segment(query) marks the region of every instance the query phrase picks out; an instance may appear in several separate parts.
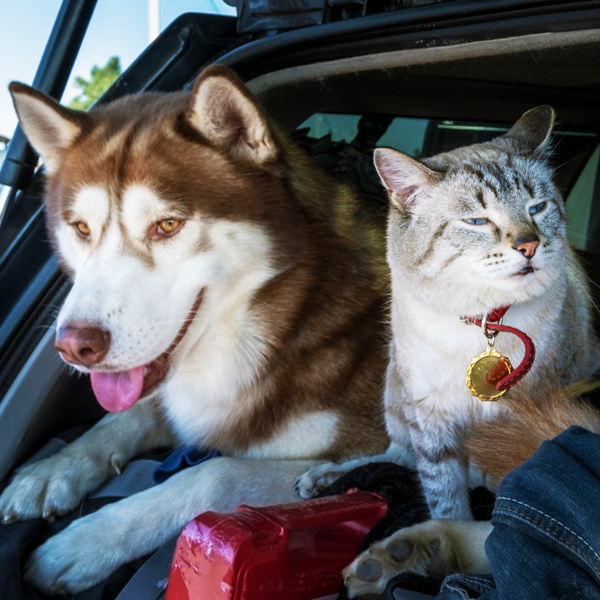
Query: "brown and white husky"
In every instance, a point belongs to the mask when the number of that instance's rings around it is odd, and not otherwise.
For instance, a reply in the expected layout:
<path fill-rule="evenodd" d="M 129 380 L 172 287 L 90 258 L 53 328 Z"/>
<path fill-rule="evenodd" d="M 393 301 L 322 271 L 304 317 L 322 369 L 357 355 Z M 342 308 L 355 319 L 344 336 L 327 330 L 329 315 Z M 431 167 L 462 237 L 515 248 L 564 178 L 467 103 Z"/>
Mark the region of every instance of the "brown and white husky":
<path fill-rule="evenodd" d="M 378 257 L 352 217 L 357 202 L 348 189 L 324 175 L 272 125 L 239 79 L 224 67 L 212 66 L 201 74 L 192 92 L 134 95 L 85 113 L 67 109 L 30 87 L 14 82 L 10 88 L 22 127 L 43 159 L 47 176 L 46 209 L 50 237 L 73 286 L 58 316 L 56 346 L 63 359 L 79 372 L 89 373 L 97 399 L 111 414 L 60 453 L 18 471 L 0 499 L 0 513 L 3 523 L 65 514 L 133 457 L 152 448 L 183 443 L 220 449 L 226 457 L 193 467 L 162 484 L 80 519 L 31 554 L 25 577 L 43 591 L 70 594 L 94 585 L 123 563 L 155 550 L 204 509 L 232 510 L 238 502 L 265 504 L 294 500 L 293 481 L 317 459 L 336 460 L 383 451 L 388 444 L 380 402 L 386 360 L 383 301 L 378 281 Z"/>

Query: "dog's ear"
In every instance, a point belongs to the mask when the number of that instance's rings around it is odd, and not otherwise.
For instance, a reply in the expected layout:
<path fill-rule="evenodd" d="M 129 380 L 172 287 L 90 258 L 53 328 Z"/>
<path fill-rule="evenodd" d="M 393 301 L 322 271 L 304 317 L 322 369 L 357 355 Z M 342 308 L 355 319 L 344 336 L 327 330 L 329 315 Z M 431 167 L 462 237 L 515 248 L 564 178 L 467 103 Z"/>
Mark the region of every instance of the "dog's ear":
<path fill-rule="evenodd" d="M 48 96 L 22 83 L 12 82 L 9 88 L 20 123 L 31 144 L 43 159 L 47 172 L 52 173 L 58 168 L 63 151 L 70 146 L 80 132 L 88 116 L 84 113 L 63 107 Z"/>
<path fill-rule="evenodd" d="M 277 158 L 277 147 L 268 121 L 262 110 L 240 79 L 226 67 L 219 65 L 213 65 L 204 70 L 197 80 L 193 90 L 187 117 L 189 123 L 217 148 L 229 151 L 233 155 L 240 159 L 252 161 L 262 166 L 266 166 Z"/>

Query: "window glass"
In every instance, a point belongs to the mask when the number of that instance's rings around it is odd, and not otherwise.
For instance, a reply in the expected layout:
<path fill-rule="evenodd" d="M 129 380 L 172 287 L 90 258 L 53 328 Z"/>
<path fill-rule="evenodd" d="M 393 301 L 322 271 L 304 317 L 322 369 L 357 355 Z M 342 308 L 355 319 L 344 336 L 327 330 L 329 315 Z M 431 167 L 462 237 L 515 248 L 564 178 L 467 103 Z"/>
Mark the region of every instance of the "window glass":
<path fill-rule="evenodd" d="M 592 205 L 593 196 L 598 169 L 600 156 L 600 146 L 597 146 L 595 150 L 585 166 L 568 196 L 566 205 L 569 230 L 569 239 L 574 247 L 580 249 L 585 249 L 588 241 L 588 227 Z"/>
<path fill-rule="evenodd" d="M 9 138 L 1 135 L 0 136 L 0 165 L 1 163 L 3 158 L 8 144 Z"/>
<path fill-rule="evenodd" d="M 377 145 L 381 147 L 392 147 L 414 158 L 419 158 L 423 156 L 423 147 L 428 126 L 430 122 L 425 119 L 403 118 L 395 118 L 392 122 L 387 130 L 379 140 Z"/>
<path fill-rule="evenodd" d="M 77 76 L 89 79 L 91 71 L 96 66 L 103 68 L 112 57 L 118 57 L 123 72 L 136 59 L 155 37 L 180 15 L 189 12 L 213 14 L 235 14 L 235 9 L 227 5 L 221 0 L 155 0 L 99 0 L 72 72 L 71 79 L 64 94 L 63 103 L 68 104 L 81 92 L 76 82 Z"/>
<path fill-rule="evenodd" d="M 333 142 L 342 141 L 351 142 L 356 136 L 358 123 L 360 119 L 360 115 L 333 114 L 331 113 L 316 113 L 299 126 L 298 129 L 310 128 L 307 136 L 318 139 L 330 135 Z"/>
<path fill-rule="evenodd" d="M 574 247 L 584 249 L 586 244 L 595 179 L 600 156 L 598 137 L 595 133 L 582 131 L 567 131 L 555 130 L 552 142 L 554 149 L 551 161 L 555 167 L 555 181 L 566 197 L 569 228 L 569 238 Z M 415 158 L 423 158 L 463 146 L 488 141 L 507 132 L 511 126 L 503 124 L 397 117 L 389 117 L 389 126 L 382 128 L 383 134 L 375 141 L 377 146 L 392 147 Z M 308 138 L 320 139 L 330 137 L 331 142 L 345 142 L 359 147 L 355 140 L 362 115 L 317 113 L 300 125 L 299 129 L 309 128 Z M 339 144 L 331 146 L 331 151 L 338 154 L 342 151 Z M 320 163 L 327 167 L 327 162 L 321 158 Z M 361 152 L 365 146 L 360 146 Z"/>
<path fill-rule="evenodd" d="M 18 2 L 0 1 L 0 23 L 2 27 L 2 55 L 0 59 L 0 163 L 2 163 L 6 141 L 12 137 L 17 124 L 17 119 L 7 85 L 13 80 L 31 83 L 33 79 L 60 6 L 61 0 L 32 0 L 27 2 Z"/>

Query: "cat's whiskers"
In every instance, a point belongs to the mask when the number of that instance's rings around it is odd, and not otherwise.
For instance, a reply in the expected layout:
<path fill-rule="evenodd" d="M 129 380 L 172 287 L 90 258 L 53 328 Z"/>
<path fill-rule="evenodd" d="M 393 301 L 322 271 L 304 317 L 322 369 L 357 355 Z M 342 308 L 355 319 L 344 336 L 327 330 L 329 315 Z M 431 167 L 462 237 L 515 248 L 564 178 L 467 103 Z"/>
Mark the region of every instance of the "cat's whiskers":
<path fill-rule="evenodd" d="M 578 280 L 577 282 L 579 286 L 589 299 L 592 304 L 596 310 L 600 313 L 600 308 L 596 305 L 588 291 L 585 288 Z M 583 271 L 583 276 L 588 283 L 599 289 L 600 289 L 600 285 L 594 281 Z"/>
<path fill-rule="evenodd" d="M 446 272 L 474 264 L 481 261 L 486 259 L 477 258 L 477 259 L 449 267 L 445 267 L 442 272 Z"/>
<path fill-rule="evenodd" d="M 448 285 L 459 279 L 461 277 L 465 276 L 465 273 L 458 273 L 451 278 L 447 280 L 444 281 L 444 284 Z"/>
<path fill-rule="evenodd" d="M 479 281 L 476 279 L 474 279 L 461 294 L 456 303 L 459 306 L 461 306 L 463 297 L 465 297 L 466 293 L 469 291 L 471 287 L 475 285 Z"/>
<path fill-rule="evenodd" d="M 598 313 L 600 313 L 600 309 L 593 300 L 590 294 L 589 293 L 581 283 L 577 280 L 575 280 L 577 284 L 580 288 L 582 292 L 586 295 L 590 302 L 594 307 Z"/>
<path fill-rule="evenodd" d="M 483 259 L 477 258 L 477 259 L 456 266 L 452 268 L 448 268 L 443 270 L 444 274 L 446 274 L 446 271 L 450 271 L 460 267 L 464 267 L 481 262 Z M 465 275 L 465 274 L 461 272 L 447 280 L 444 280 L 445 285 L 453 283 L 456 280 Z"/>
<path fill-rule="evenodd" d="M 582 234 L 574 233 L 576 232 L 569 231 L 569 236 L 574 236 L 582 239 L 583 240 L 593 242 L 595 243 L 597 240 L 588 237 Z"/>
<path fill-rule="evenodd" d="M 584 272 L 584 276 L 588 283 L 599 289 L 600 289 L 600 285 L 594 281 L 585 273 Z"/>
<path fill-rule="evenodd" d="M 483 304 L 485 306 L 487 305 L 487 301 L 484 301 L 483 300 L 487 292 L 492 284 L 491 280 L 487 285 L 482 293 L 478 302 L 476 313 L 477 314 L 482 314 L 484 313 L 479 311 L 479 308 L 483 301 Z M 491 293 L 490 291 L 490 295 L 491 297 Z"/>

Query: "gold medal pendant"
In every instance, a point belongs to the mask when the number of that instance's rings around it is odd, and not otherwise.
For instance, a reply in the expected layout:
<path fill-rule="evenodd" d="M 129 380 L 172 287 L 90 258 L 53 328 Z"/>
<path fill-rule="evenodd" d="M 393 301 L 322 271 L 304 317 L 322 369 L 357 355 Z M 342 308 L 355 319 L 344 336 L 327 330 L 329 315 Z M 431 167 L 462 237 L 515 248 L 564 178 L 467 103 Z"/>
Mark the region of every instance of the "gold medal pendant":
<path fill-rule="evenodd" d="M 500 354 L 492 345 L 488 345 L 485 351 L 477 357 L 473 358 L 466 370 L 466 384 L 472 395 L 477 397 L 482 401 L 496 401 L 502 396 L 506 394 L 508 390 L 499 392 L 496 387 L 497 383 L 512 372 L 513 368 L 508 358 Z"/>

